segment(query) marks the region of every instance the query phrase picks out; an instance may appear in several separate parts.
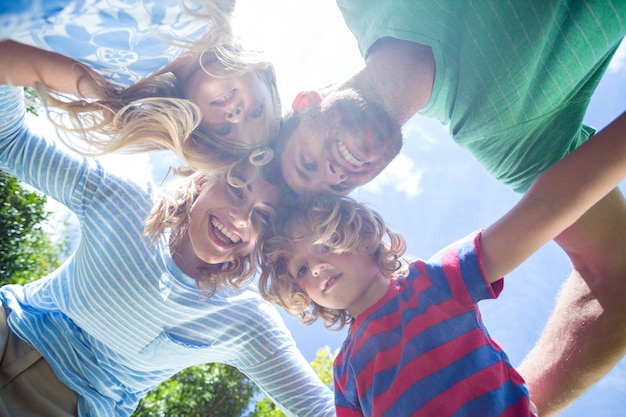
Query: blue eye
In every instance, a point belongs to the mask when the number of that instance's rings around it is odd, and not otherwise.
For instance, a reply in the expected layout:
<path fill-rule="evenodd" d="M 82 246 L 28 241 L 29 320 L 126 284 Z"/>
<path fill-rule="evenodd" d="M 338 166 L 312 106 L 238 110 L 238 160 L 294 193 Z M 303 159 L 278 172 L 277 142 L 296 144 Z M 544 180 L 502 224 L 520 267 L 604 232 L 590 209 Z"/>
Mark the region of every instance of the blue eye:
<path fill-rule="evenodd" d="M 303 277 L 308 271 L 308 264 L 305 264 L 299 268 L 297 272 L 296 277 L 299 278 Z"/>
<path fill-rule="evenodd" d="M 235 185 L 242 185 L 246 183 L 246 179 L 240 176 L 236 175 L 232 175 L 231 179 L 227 181 L 227 183 L 228 187 L 232 194 L 233 194 L 240 199 L 243 198 L 243 189 L 246 187 L 238 186 Z"/>
<path fill-rule="evenodd" d="M 230 190 L 236 197 L 241 198 L 243 197 L 243 193 L 241 188 L 237 187 L 234 186 L 229 184 L 228 186 Z"/>
<path fill-rule="evenodd" d="M 259 118 L 264 112 L 265 105 L 266 104 L 262 103 L 261 104 L 252 110 L 248 115 L 252 118 Z"/>
<path fill-rule="evenodd" d="M 269 226 L 271 222 L 272 218 L 271 214 L 263 210 L 256 210 L 255 212 L 258 217 L 261 221 L 261 222 L 264 228 L 269 227 Z"/>
<path fill-rule="evenodd" d="M 303 155 L 301 155 L 301 163 L 304 169 L 308 171 L 313 171 L 317 168 L 316 167 L 315 163 L 310 161 Z"/>

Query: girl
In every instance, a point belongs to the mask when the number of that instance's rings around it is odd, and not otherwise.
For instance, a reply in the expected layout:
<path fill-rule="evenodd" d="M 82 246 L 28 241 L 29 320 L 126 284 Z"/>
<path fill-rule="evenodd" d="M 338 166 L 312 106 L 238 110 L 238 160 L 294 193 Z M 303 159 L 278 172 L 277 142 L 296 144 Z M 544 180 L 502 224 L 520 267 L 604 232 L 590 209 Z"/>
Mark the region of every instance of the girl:
<path fill-rule="evenodd" d="M 498 221 L 483 231 L 474 233 L 443 250 L 427 261 L 417 260 L 409 265 L 408 273 L 400 274 L 405 243 L 401 235 L 391 232 L 377 213 L 347 197 L 321 195 L 305 198 L 281 209 L 274 225 L 276 235 L 264 243 L 264 267 L 259 282 L 260 291 L 265 298 L 282 306 L 308 325 L 321 316 L 328 327 L 350 325 L 348 336 L 334 362 L 335 402 L 338 416 L 529 416 L 537 414 L 522 378 L 511 365 L 507 356 L 486 331 L 477 306 L 477 301 L 497 297 L 503 288 L 502 276 L 516 267 L 544 244 L 559 234 L 626 177 L 625 113 L 608 127 L 543 173 L 515 207 Z"/>
<path fill-rule="evenodd" d="M 250 150 L 267 143 L 277 129 L 280 118 L 280 105 L 273 66 L 256 54 L 235 45 L 228 18 L 234 3 L 224 0 L 184 3 L 147 0 L 120 5 L 114 0 L 80 3 L 70 2 L 45 21 L 34 20 L 11 35 L 12 40 L 0 44 L 0 67 L 5 84 L 32 85 L 41 82 L 51 93 L 47 103 L 64 109 L 63 118 L 54 120 L 57 126 L 82 133 L 79 141 L 70 139 L 70 146 L 80 152 L 95 155 L 122 149 L 136 151 L 156 149 L 173 149 L 190 165 L 202 168 L 224 168 Z M 68 93 L 78 97 L 67 98 L 58 93 Z M 200 40 L 201 28 L 209 33 Z M 195 45 L 187 39 L 200 39 Z M 185 54 L 167 64 L 186 50 Z"/>
<path fill-rule="evenodd" d="M 77 215 L 81 228 L 80 244 L 69 260 L 52 274 L 24 286 L 12 285 L 0 288 L 0 297 L 10 330 L 0 333 L 0 352 L 4 352 L 0 366 L 0 415 L 41 416 L 129 416 L 146 391 L 185 367 L 206 362 L 222 362 L 239 368 L 268 393 L 289 416 L 334 416 L 332 396 L 300 354 L 278 313 L 260 297 L 250 281 L 256 258 L 255 244 L 274 217 L 279 195 L 276 180 L 266 179 L 259 166 L 269 161 L 271 155 L 259 153 L 232 165 L 227 174 L 193 172 L 180 183 L 172 194 L 154 193 L 153 186 L 139 184 L 108 173 L 94 160 L 68 153 L 54 143 L 31 133 L 23 122 L 24 104 L 13 89 L 1 87 L 0 98 L 0 167 L 68 206 Z M 299 395 L 292 394 L 295 382 Z"/>

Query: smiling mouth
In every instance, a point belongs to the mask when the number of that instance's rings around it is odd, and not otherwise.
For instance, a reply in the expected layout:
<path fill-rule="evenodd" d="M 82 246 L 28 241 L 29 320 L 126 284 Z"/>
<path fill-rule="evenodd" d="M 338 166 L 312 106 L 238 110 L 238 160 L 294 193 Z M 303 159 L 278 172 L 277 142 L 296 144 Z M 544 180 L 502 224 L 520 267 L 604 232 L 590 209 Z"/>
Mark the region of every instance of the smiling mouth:
<path fill-rule="evenodd" d="M 235 94 L 235 89 L 230 90 L 230 91 L 219 98 L 211 102 L 211 104 L 216 105 L 222 107 L 228 104 Z"/>
<path fill-rule="evenodd" d="M 213 217 L 211 220 L 211 224 L 213 228 L 214 233 L 218 240 L 226 244 L 236 244 L 241 241 L 241 237 L 236 234 L 229 231 L 225 225 L 220 222 L 217 218 Z"/>
<path fill-rule="evenodd" d="M 339 153 L 342 159 L 355 168 L 360 168 L 366 163 L 357 158 L 340 139 L 338 142 L 338 147 Z"/>
<path fill-rule="evenodd" d="M 341 276 L 341 274 L 332 276 L 325 282 L 323 290 L 324 293 L 326 291 L 333 286 L 338 281 Z"/>

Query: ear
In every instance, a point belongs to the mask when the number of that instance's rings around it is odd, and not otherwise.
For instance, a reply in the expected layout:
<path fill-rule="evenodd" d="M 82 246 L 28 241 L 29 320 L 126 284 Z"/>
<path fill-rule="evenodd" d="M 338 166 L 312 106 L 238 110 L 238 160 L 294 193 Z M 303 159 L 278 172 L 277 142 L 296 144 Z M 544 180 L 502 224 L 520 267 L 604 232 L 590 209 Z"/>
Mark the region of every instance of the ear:
<path fill-rule="evenodd" d="M 305 91 L 297 94 L 292 104 L 292 109 L 298 113 L 304 113 L 310 109 L 310 107 L 317 105 L 322 101 L 322 96 L 316 91 Z"/>
<path fill-rule="evenodd" d="M 200 175 L 202 176 L 197 177 L 194 183 L 195 189 L 195 193 L 199 194 L 207 183 L 208 180 L 207 175 Z"/>

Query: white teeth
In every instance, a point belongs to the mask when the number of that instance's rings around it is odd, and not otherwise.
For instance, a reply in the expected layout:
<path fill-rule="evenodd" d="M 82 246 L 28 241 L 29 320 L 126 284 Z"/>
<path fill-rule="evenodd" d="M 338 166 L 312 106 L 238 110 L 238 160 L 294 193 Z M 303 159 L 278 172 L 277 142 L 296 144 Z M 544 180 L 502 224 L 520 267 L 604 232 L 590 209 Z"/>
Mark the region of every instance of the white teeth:
<path fill-rule="evenodd" d="M 222 97 L 213 101 L 212 103 L 217 104 L 221 104 L 225 102 L 231 98 L 234 93 L 234 90 L 231 90 L 231 91 Z"/>
<path fill-rule="evenodd" d="M 225 243 L 238 243 L 241 239 L 239 236 L 231 232 L 221 223 L 217 221 L 214 217 L 211 221 L 212 226 L 217 229 L 221 233 L 216 233 L 216 237 Z"/>
<path fill-rule="evenodd" d="M 324 291 L 328 289 L 327 288 L 337 279 L 337 277 L 333 277 L 329 279 L 326 283 L 324 287 Z"/>
<path fill-rule="evenodd" d="M 338 141 L 338 145 L 339 151 L 342 157 L 349 163 L 354 166 L 359 167 L 363 165 L 364 163 L 365 162 L 361 161 L 353 155 L 347 147 L 342 141 Z"/>

